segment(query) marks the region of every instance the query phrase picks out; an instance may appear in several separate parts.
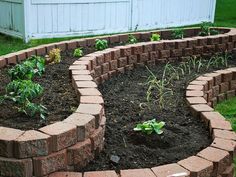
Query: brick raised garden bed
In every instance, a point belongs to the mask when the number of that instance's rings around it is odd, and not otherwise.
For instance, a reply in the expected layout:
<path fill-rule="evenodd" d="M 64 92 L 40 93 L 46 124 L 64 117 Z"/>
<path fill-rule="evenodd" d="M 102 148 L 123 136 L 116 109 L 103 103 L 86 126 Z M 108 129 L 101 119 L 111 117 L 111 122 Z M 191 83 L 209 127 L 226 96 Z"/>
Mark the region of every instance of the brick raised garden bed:
<path fill-rule="evenodd" d="M 208 56 L 218 52 L 222 52 L 226 50 L 232 53 L 236 51 L 236 29 L 219 29 L 222 34 L 214 36 L 204 37 L 192 37 L 199 32 L 198 28 L 186 30 L 188 37 L 181 40 L 164 40 L 157 42 L 148 42 L 116 47 L 84 56 L 77 61 L 69 68 L 73 86 L 77 93 L 80 103 L 77 111 L 64 120 L 44 127 L 38 130 L 31 130 L 25 131 L 4 127 L 0 127 L 0 176 L 7 177 L 30 177 L 35 176 L 40 177 L 49 175 L 50 177 L 81 176 L 83 174 L 70 172 L 62 173 L 53 173 L 59 171 L 72 171 L 78 167 L 84 166 L 98 153 L 103 149 L 105 125 L 106 120 L 104 112 L 104 103 L 100 92 L 98 91 L 97 86 L 112 77 L 119 73 L 123 73 L 128 70 L 132 70 L 137 64 L 157 64 L 161 62 L 185 60 L 185 56 L 201 55 Z M 225 70 L 215 71 L 214 73 L 206 74 L 191 82 L 186 92 L 186 97 L 193 115 L 198 119 L 202 119 L 206 123 L 213 138 L 213 142 L 211 146 L 192 156 L 177 163 L 154 167 L 150 169 L 122 170 L 119 175 L 113 171 L 93 172 L 85 172 L 84 177 L 102 176 L 117 177 L 121 174 L 121 177 L 165 177 L 171 174 L 183 172 L 187 172 L 187 176 L 196 177 L 233 177 L 233 156 L 235 155 L 236 139 L 236 135 L 231 129 L 230 125 L 220 114 L 215 112 L 212 108 L 218 102 L 235 95 L 236 68 L 231 68 Z M 61 48 L 63 51 L 79 47 L 94 46 L 95 37 L 86 39 L 74 40 L 40 46 L 0 57 L 0 68 L 8 64 L 15 64 L 34 54 L 39 55 L 44 55 L 50 51 L 53 47 Z M 101 37 L 108 39 L 111 44 L 128 41 L 128 34 Z M 145 42 L 150 38 L 152 32 L 134 33 L 134 35 Z M 170 31 L 160 31 L 162 38 L 167 39 L 170 37 Z"/>

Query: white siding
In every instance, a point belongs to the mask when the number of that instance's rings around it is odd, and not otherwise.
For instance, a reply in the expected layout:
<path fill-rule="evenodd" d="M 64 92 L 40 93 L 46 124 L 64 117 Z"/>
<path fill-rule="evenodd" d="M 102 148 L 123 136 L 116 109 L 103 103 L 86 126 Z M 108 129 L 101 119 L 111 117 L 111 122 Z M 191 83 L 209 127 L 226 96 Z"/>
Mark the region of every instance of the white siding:
<path fill-rule="evenodd" d="M 205 21 L 213 21 L 214 17 L 215 5 L 216 0 L 0 0 L 0 31 L 13 31 L 18 34 L 25 35 L 26 39 L 33 38 L 57 37 L 79 35 L 88 35 L 123 32 L 134 30 L 141 30 L 179 26 L 195 24 Z M 22 1 L 24 1 L 24 7 L 22 7 Z"/>

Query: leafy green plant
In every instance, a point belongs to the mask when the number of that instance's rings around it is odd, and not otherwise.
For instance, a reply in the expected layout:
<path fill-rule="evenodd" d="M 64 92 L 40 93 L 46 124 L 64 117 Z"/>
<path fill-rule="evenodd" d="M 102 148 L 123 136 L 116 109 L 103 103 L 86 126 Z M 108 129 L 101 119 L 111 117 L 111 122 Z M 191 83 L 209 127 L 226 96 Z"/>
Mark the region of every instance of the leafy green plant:
<path fill-rule="evenodd" d="M 76 57 L 82 57 L 84 54 L 82 48 L 78 48 L 74 50 L 73 56 Z"/>
<path fill-rule="evenodd" d="M 162 130 L 165 125 L 165 122 L 161 121 L 162 122 L 157 122 L 156 119 L 152 119 L 136 125 L 136 128 L 135 126 L 134 131 L 140 131 L 144 133 L 149 135 L 153 133 L 154 132 L 159 135 L 163 133 L 163 130 Z"/>
<path fill-rule="evenodd" d="M 214 29 L 210 29 L 210 35 L 218 35 L 219 33 L 219 31 Z"/>
<path fill-rule="evenodd" d="M 10 69 L 8 73 L 12 81 L 13 80 L 18 80 L 16 79 L 25 80 L 23 79 L 29 80 L 33 78 L 35 76 L 41 76 L 45 71 L 45 59 L 37 56 L 32 56 L 24 62 L 20 64 L 18 64 L 12 68 Z"/>
<path fill-rule="evenodd" d="M 128 43 L 130 44 L 134 44 L 138 42 L 137 38 L 133 35 L 131 34 L 129 34 L 128 37 Z"/>
<path fill-rule="evenodd" d="M 199 36 L 202 36 L 215 35 L 219 34 L 219 31 L 214 29 L 212 29 L 210 28 L 214 25 L 212 23 L 208 22 L 203 22 L 201 25 L 201 31 L 199 32 Z"/>
<path fill-rule="evenodd" d="M 108 48 L 108 41 L 104 39 L 103 40 L 97 39 L 96 39 L 95 43 L 95 47 L 97 51 L 100 51 L 105 49 Z"/>
<path fill-rule="evenodd" d="M 61 49 L 57 48 L 52 49 L 49 53 L 49 58 L 50 58 L 49 62 L 52 63 L 60 63 L 61 61 Z"/>
<path fill-rule="evenodd" d="M 184 33 L 183 29 L 179 28 L 172 30 L 171 33 L 172 39 L 182 39 L 184 37 Z"/>
<path fill-rule="evenodd" d="M 22 112 L 32 117 L 33 116 L 38 113 L 42 119 L 45 119 L 46 109 L 42 104 L 38 105 L 32 102 L 34 99 L 39 97 L 43 92 L 43 88 L 38 84 L 34 83 L 30 80 L 14 80 L 8 84 L 6 88 L 6 94 L 0 98 L 0 104 L 5 100 L 9 100 L 14 102 L 17 106 L 19 112 Z"/>
<path fill-rule="evenodd" d="M 160 41 L 160 34 L 152 34 L 151 39 L 151 41 Z"/>

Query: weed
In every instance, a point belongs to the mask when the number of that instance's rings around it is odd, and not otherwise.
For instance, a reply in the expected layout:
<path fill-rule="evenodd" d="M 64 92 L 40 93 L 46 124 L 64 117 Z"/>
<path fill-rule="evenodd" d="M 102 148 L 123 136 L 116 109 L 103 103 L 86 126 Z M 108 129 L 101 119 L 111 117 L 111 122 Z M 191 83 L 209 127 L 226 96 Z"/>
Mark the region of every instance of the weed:
<path fill-rule="evenodd" d="M 133 35 L 131 34 L 129 34 L 128 37 L 128 43 L 130 44 L 134 44 L 138 42 L 137 38 Z"/>
<path fill-rule="evenodd" d="M 156 119 L 154 119 L 146 121 L 141 124 L 137 124 L 135 128 L 134 127 L 134 131 L 140 131 L 144 133 L 149 135 L 153 133 L 154 132 L 159 135 L 163 133 L 163 130 L 162 130 L 165 125 L 165 122 L 157 122 Z"/>
<path fill-rule="evenodd" d="M 182 39 L 184 37 L 184 33 L 183 29 L 179 28 L 172 30 L 171 33 L 172 39 Z"/>
<path fill-rule="evenodd" d="M 151 39 L 151 41 L 160 41 L 160 34 L 152 34 Z"/>
<path fill-rule="evenodd" d="M 212 29 L 210 28 L 214 25 L 212 23 L 208 22 L 203 22 L 201 25 L 201 31 L 199 32 L 199 36 L 204 36 L 215 35 L 219 34 L 219 31 L 214 29 Z"/>
<path fill-rule="evenodd" d="M 103 40 L 97 39 L 96 39 L 95 43 L 95 47 L 97 51 L 100 51 L 105 49 L 108 48 L 108 41 L 104 39 Z"/>
<path fill-rule="evenodd" d="M 76 57 L 82 57 L 84 54 L 82 48 L 78 48 L 74 50 L 73 56 Z"/>

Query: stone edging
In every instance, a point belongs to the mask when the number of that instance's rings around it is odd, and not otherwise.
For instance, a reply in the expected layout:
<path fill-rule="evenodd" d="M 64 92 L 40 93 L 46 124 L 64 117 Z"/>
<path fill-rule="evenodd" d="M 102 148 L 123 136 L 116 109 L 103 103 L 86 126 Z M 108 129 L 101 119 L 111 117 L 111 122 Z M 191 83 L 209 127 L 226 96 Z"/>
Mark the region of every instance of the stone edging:
<path fill-rule="evenodd" d="M 132 69 L 139 64 L 146 64 L 150 65 L 168 61 L 178 60 L 184 60 L 186 56 L 201 55 L 210 55 L 216 52 L 221 52 L 228 50 L 229 52 L 236 51 L 236 29 L 220 29 L 227 33 L 214 36 L 185 38 L 181 40 L 163 40 L 159 42 L 146 42 L 124 46 L 121 46 L 89 54 L 76 61 L 69 68 L 73 86 L 77 92 L 80 104 L 76 112 L 63 121 L 43 127 L 37 131 L 35 130 L 23 131 L 4 127 L 0 127 L 0 176 L 25 177 L 38 176 L 38 177 L 47 175 L 53 172 L 63 170 L 72 171 L 84 166 L 98 153 L 103 149 L 105 125 L 104 103 L 101 94 L 97 89 L 97 85 L 118 74 Z M 163 177 L 169 173 L 175 173 L 183 170 L 201 176 L 208 177 L 213 172 L 219 175 L 222 173 L 223 165 L 227 159 L 232 163 L 232 155 L 235 150 L 235 144 L 230 144 L 230 155 L 226 154 L 222 160 L 211 162 L 203 159 L 200 152 L 197 156 L 193 156 L 174 164 L 157 167 L 151 169 L 129 170 L 121 170 L 121 177 L 144 173 L 153 176 L 162 174 Z M 44 55 L 50 51 L 53 47 L 57 47 L 63 50 L 70 50 L 78 47 L 93 46 L 96 38 L 89 38 L 87 39 L 73 40 L 52 44 L 44 45 L 0 57 L 0 67 L 10 64 L 14 64 L 34 54 L 40 55 Z M 211 101 L 213 90 L 195 90 L 203 86 L 192 86 L 192 84 L 186 94 L 192 97 L 187 99 L 191 101 L 198 99 L 202 101 L 200 105 L 190 102 L 193 114 L 197 116 L 203 111 L 214 111 L 208 105 L 214 105 L 217 97 L 219 101 L 223 96 L 219 95 L 215 95 Z M 102 37 L 107 39 L 112 43 L 126 42 L 128 38 L 127 34 Z M 133 34 L 144 40 L 150 38 L 152 32 L 145 32 Z M 196 34 L 200 30 L 197 28 L 189 29 L 188 33 L 192 35 Z M 214 82 L 209 80 L 204 81 L 198 80 L 205 83 L 204 88 L 210 88 L 209 83 Z M 215 137 L 221 135 L 215 133 L 215 128 L 211 125 L 211 131 Z M 170 32 L 169 30 L 159 32 L 163 35 L 169 36 Z M 226 89 L 228 85 L 224 82 L 218 87 Z M 198 97 L 203 97 L 207 99 L 207 104 L 202 99 Z M 215 142 L 219 146 L 226 143 Z M 219 149 L 213 149 L 209 147 L 211 150 L 215 150 L 218 154 Z M 203 152 L 203 154 L 208 154 L 209 149 Z M 235 134 L 231 132 L 231 137 L 235 138 Z M 88 177 L 90 173 L 85 173 L 84 176 Z M 222 141 L 222 136 L 216 139 Z M 231 130 L 228 126 L 226 131 Z M 227 95 L 233 94 L 230 91 Z M 117 175 L 111 171 L 112 174 Z"/>

